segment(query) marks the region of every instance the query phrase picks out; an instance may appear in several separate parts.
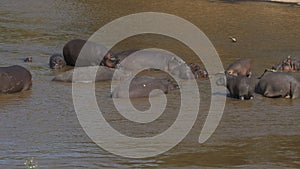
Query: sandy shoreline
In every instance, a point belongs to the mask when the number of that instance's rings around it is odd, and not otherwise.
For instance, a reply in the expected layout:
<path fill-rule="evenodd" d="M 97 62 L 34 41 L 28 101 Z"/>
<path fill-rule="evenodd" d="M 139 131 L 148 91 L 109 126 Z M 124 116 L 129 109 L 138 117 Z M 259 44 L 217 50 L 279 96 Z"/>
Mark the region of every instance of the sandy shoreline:
<path fill-rule="evenodd" d="M 275 2 L 282 3 L 286 3 L 299 4 L 300 6 L 300 0 L 267 0 L 270 2 Z"/>

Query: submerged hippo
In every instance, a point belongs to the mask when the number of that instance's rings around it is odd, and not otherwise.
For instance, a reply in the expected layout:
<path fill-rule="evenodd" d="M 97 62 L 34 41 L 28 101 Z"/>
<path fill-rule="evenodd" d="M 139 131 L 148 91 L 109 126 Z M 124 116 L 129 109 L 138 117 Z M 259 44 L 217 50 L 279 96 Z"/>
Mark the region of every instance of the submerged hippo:
<path fill-rule="evenodd" d="M 51 69 L 61 69 L 66 66 L 66 63 L 62 55 L 58 54 L 54 54 L 50 57 L 49 61 L 49 65 Z"/>
<path fill-rule="evenodd" d="M 237 75 L 237 76 L 229 74 L 226 74 L 226 77 L 227 81 L 226 86 L 229 92 L 229 95 L 232 97 L 237 98 L 242 100 L 247 99 L 253 99 L 254 95 L 255 87 L 255 82 L 256 80 L 252 77 L 248 77 L 244 75 Z"/>
<path fill-rule="evenodd" d="M 281 61 L 282 62 L 272 67 L 273 70 L 275 70 L 287 72 L 291 72 L 300 70 L 300 60 L 299 60 L 295 58 L 291 58 L 290 56 L 285 59 Z"/>
<path fill-rule="evenodd" d="M 247 58 L 242 58 L 229 65 L 228 67 L 225 72 L 225 73 L 236 76 L 238 75 L 251 76 L 252 62 L 252 60 Z"/>
<path fill-rule="evenodd" d="M 81 56 L 78 62 L 77 66 L 96 66 L 101 65 L 113 68 L 114 67 L 115 67 L 117 63 L 115 58 L 112 56 L 111 52 L 106 49 L 106 47 L 96 43 L 80 39 L 76 39 L 69 41 L 63 48 L 63 55 L 67 65 L 74 66 L 76 62 L 81 51 L 82 51 Z"/>
<path fill-rule="evenodd" d="M 114 98 L 124 98 L 128 97 L 128 95 L 126 95 L 126 91 L 125 93 L 126 87 L 130 82 L 129 91 L 129 98 L 148 98 L 150 93 L 152 91 L 155 89 L 160 89 L 163 93 L 167 94 L 170 90 L 178 89 L 178 85 L 167 78 L 161 78 L 146 76 L 141 76 L 139 77 L 134 77 L 132 81 L 131 82 L 128 80 L 123 83 L 122 83 L 116 87 L 113 91 L 111 95 Z M 151 93 L 152 95 L 150 96 L 156 96 L 160 94 L 159 92 L 153 92 Z"/>
<path fill-rule="evenodd" d="M 117 80 L 121 80 L 126 78 L 129 77 L 130 73 L 127 73 L 123 71 L 117 70 L 103 66 L 90 66 L 86 67 L 77 67 L 76 70 L 78 72 L 75 80 L 73 77 L 74 69 L 67 71 L 57 75 L 53 78 L 53 81 L 68 82 L 92 82 L 105 81 L 114 79 Z M 96 76 L 92 73 L 96 71 L 97 71 Z"/>
<path fill-rule="evenodd" d="M 270 97 L 273 98 L 278 97 L 293 98 L 291 99 L 298 98 L 300 95 L 300 83 L 294 77 L 287 73 L 283 72 L 274 72 L 272 73 L 268 73 L 263 76 L 258 83 L 255 90 L 257 93 L 261 94 L 266 97 Z"/>
<path fill-rule="evenodd" d="M 4 67 L 0 67 L 0 78 L 1 76 L 0 91 L 2 93 L 14 93 L 23 91 L 28 90 L 30 90 L 32 85 L 32 77 L 30 72 L 22 66 L 14 65 L 15 66 Z"/>

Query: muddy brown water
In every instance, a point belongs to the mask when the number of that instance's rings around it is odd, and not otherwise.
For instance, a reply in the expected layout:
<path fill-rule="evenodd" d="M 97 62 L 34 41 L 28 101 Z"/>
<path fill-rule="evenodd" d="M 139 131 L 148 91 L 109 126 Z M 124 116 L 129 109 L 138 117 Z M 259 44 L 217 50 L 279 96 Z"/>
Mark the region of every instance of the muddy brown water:
<path fill-rule="evenodd" d="M 210 84 L 208 80 L 198 81 L 201 98 L 200 111 L 195 125 L 186 138 L 178 145 L 166 153 L 155 157 L 143 159 L 131 159 L 119 157 L 107 152 L 95 144 L 85 133 L 79 123 L 75 112 L 72 100 L 72 85 L 67 83 L 59 83 L 50 81 L 57 72 L 51 71 L 48 67 L 48 59 L 52 53 L 60 53 L 64 44 L 69 40 L 75 38 L 87 38 L 105 24 L 119 17 L 138 12 L 161 12 L 173 14 L 188 20 L 197 26 L 205 33 L 215 46 L 225 67 L 242 56 L 254 59 L 254 74 L 258 76 L 263 72 L 264 68 L 269 67 L 288 55 L 300 58 L 300 10 L 299 6 L 258 2 L 235 2 L 199 0 L 151 1 L 91 0 L 87 1 L 77 0 L 49 0 L 45 1 L 31 0 L 1 0 L 0 5 L 0 65 L 5 66 L 17 64 L 28 68 L 33 76 L 33 90 L 20 93 L 0 96 L 0 168 L 25 168 L 23 163 L 32 157 L 39 163 L 39 168 L 222 168 L 300 168 L 300 99 L 293 100 L 285 99 L 270 99 L 255 95 L 255 100 L 243 101 L 227 98 L 225 110 L 219 126 L 210 139 L 203 144 L 198 144 L 198 137 L 208 110 L 210 99 Z M 117 113 L 109 96 L 110 82 L 105 82 L 97 83 L 96 92 L 98 103 L 104 110 L 104 115 L 113 127 L 128 135 L 140 137 L 158 134 L 168 128 L 177 117 L 179 92 L 172 92 L 166 113 L 158 120 L 149 126 L 130 124 Z M 173 39 L 157 35 L 138 35 L 123 41 L 114 48 L 114 52 L 136 48 L 157 47 L 169 50 L 183 57 L 186 62 L 202 63 L 190 49 Z M 144 98 L 133 101 L 135 105 L 141 109 L 147 109 L 149 103 Z M 33 56 L 33 63 L 24 63 L 23 58 Z M 231 43 L 229 36 L 234 36 L 238 38 L 238 43 Z M 295 77 L 300 77 L 296 72 Z"/>

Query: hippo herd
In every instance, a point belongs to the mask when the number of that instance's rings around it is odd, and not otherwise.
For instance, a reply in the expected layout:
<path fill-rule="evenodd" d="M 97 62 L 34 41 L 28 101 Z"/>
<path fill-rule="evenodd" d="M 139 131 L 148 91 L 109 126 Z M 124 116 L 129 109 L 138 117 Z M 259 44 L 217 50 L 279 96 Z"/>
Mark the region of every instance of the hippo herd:
<path fill-rule="evenodd" d="M 226 80 L 226 86 L 229 92 L 229 96 L 243 100 L 246 99 L 252 99 L 254 96 L 254 92 L 270 98 L 276 98 L 280 97 L 285 98 L 292 98 L 292 99 L 300 97 L 300 82 L 288 72 L 292 72 L 298 70 L 300 61 L 294 58 L 287 57 L 289 58 L 283 60 L 282 62 L 277 65 L 273 66 L 272 69 L 267 69 L 266 70 L 261 77 L 257 78 L 253 77 L 251 74 L 252 61 L 250 59 L 244 58 L 238 60 L 233 63 L 227 68 L 225 72 Z M 270 71 L 265 74 L 267 70 Z"/>
<path fill-rule="evenodd" d="M 70 82 L 94 82 L 112 80 L 126 80 L 135 72 L 146 69 L 153 70 L 161 70 L 170 72 L 172 75 L 182 79 L 203 78 L 208 78 L 207 70 L 201 69 L 200 65 L 195 64 L 189 65 L 185 63 L 182 59 L 166 51 L 154 50 L 129 50 L 114 54 L 103 46 L 99 44 L 79 39 L 75 39 L 68 42 L 63 48 L 63 55 L 59 54 L 54 54 L 50 57 L 49 64 L 51 69 L 60 69 L 66 66 L 77 66 L 76 71 L 78 72 L 76 78 L 73 77 L 74 69 L 59 74 L 53 78 L 53 81 Z M 144 76 L 138 76 L 134 78 L 130 84 L 129 97 L 134 98 L 149 96 L 150 92 L 155 89 L 159 89 L 165 93 L 178 88 L 178 86 L 171 78 L 163 78 Z M 125 83 L 122 83 L 114 89 L 111 95 L 113 97 L 125 97 L 124 93 Z M 96 69 L 97 69 L 95 77 L 92 72 Z"/>
<path fill-rule="evenodd" d="M 180 88 L 172 78 L 147 76 L 143 75 L 134 77 L 130 83 L 129 93 L 124 91 L 129 78 L 137 72 L 144 69 L 153 70 L 161 70 L 169 72 L 172 76 L 182 79 L 191 79 L 208 78 L 208 72 L 199 65 L 194 63 L 187 64 L 180 58 L 166 51 L 154 50 L 129 50 L 114 54 L 103 46 L 94 42 L 79 39 L 75 39 L 68 42 L 64 45 L 62 54 L 57 53 L 52 55 L 49 60 L 49 65 L 51 69 L 61 69 L 67 66 L 76 66 L 77 76 L 73 78 L 74 69 L 62 72 L 54 77 L 52 81 L 71 82 L 84 82 L 89 81 L 94 82 L 112 80 L 121 80 L 122 82 L 111 93 L 111 97 L 128 97 L 132 98 L 147 97 L 155 95 L 159 93 L 151 92 L 155 89 L 160 89 L 161 92 L 167 93 L 172 90 Z M 272 67 L 272 72 L 265 72 L 260 78 L 254 78 L 251 71 L 252 67 L 252 60 L 245 58 L 240 59 L 229 65 L 225 71 L 226 83 L 225 85 L 229 92 L 230 97 L 241 99 L 252 99 L 256 93 L 272 98 L 278 97 L 291 98 L 298 98 L 300 95 L 300 82 L 287 72 L 300 71 L 300 60 L 289 57 Z M 19 92 L 31 89 L 32 83 L 32 77 L 30 72 L 26 69 L 20 66 L 0 67 L 0 74 L 2 81 L 0 87 L 0 93 L 12 93 Z M 94 70 L 96 70 L 96 76 L 91 75 Z"/>

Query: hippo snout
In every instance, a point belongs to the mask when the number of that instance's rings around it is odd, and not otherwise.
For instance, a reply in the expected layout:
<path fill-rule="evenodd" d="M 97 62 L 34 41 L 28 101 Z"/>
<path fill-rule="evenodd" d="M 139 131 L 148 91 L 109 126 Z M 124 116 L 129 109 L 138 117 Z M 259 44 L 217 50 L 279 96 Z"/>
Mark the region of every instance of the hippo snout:
<path fill-rule="evenodd" d="M 51 69 L 60 69 L 66 66 L 66 63 L 62 55 L 58 54 L 54 54 L 50 57 L 49 62 L 49 64 Z"/>

